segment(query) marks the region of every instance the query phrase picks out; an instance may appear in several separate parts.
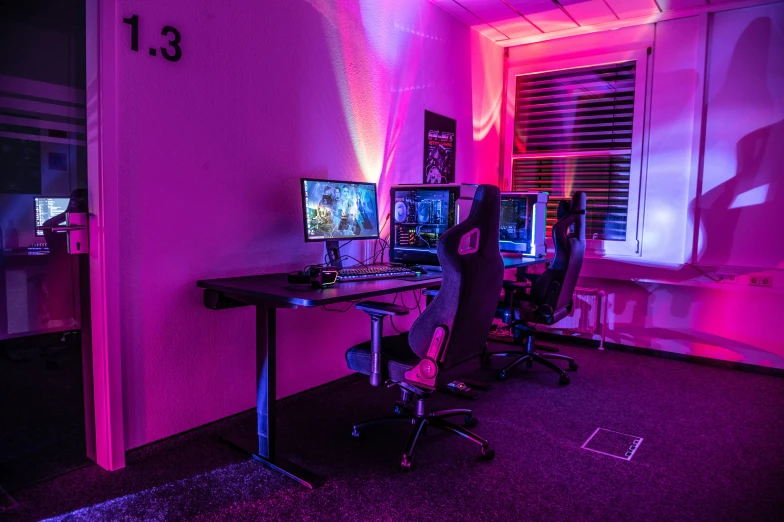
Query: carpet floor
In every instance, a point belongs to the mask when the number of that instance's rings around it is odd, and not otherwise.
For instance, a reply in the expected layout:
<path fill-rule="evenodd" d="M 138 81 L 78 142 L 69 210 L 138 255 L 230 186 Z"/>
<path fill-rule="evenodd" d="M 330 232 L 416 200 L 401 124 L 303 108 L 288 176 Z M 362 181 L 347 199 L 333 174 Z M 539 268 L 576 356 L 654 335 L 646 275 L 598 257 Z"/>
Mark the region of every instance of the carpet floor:
<path fill-rule="evenodd" d="M 389 413 L 398 390 L 371 388 L 365 380 L 345 379 L 279 402 L 279 447 L 290 459 L 329 477 L 326 484 L 312 492 L 269 470 L 217 440 L 220 432 L 232 426 L 256 421 L 251 411 L 129 453 L 127 468 L 111 473 L 92 465 L 12 493 L 17 505 L 0 515 L 11 521 L 50 518 L 67 521 L 122 520 L 337 520 L 354 521 L 383 520 L 783 520 L 784 503 L 784 378 L 620 352 L 563 346 L 561 352 L 575 357 L 580 366 L 567 387 L 557 385 L 557 375 L 542 367 L 519 368 L 473 403 L 441 394 L 432 399 L 432 407 L 471 407 L 480 421 L 475 431 L 490 440 L 497 453 L 493 462 L 480 461 L 477 447 L 462 438 L 430 429 L 417 448 L 413 473 L 396 471 L 410 426 L 404 425 L 369 428 L 357 439 L 350 437 L 351 421 Z M 581 448 L 598 427 L 642 438 L 630 461 Z M 601 448 L 613 449 L 609 438 Z"/>

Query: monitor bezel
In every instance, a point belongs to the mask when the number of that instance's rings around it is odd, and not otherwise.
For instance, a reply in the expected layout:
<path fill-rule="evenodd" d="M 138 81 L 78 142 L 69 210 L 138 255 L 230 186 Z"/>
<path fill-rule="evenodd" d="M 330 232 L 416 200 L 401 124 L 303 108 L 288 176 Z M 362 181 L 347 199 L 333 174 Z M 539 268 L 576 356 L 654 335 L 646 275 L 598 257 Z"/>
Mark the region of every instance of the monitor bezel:
<path fill-rule="evenodd" d="M 45 235 L 44 230 L 40 229 L 37 222 L 38 212 L 38 205 L 37 201 L 40 199 L 63 199 L 67 201 L 66 208 L 66 213 L 69 204 L 70 204 L 70 196 L 34 196 L 33 199 L 34 233 L 34 237 L 44 237 Z"/>
<path fill-rule="evenodd" d="M 302 211 L 302 221 L 304 240 L 307 243 L 315 243 L 333 241 L 369 240 L 380 239 L 377 184 L 372 182 L 349 180 L 343 180 L 316 178 L 300 178 L 300 191 Z M 349 236 L 340 236 L 317 238 L 308 237 L 307 201 L 306 182 L 328 182 L 334 184 L 372 185 L 376 207 L 376 233 L 373 235 Z"/>

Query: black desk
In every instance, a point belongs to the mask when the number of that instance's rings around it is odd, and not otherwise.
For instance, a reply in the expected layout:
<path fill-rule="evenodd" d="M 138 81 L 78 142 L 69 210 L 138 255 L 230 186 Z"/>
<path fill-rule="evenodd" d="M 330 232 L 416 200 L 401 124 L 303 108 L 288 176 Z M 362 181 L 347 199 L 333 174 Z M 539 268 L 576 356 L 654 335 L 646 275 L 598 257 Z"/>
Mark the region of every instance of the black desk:
<path fill-rule="evenodd" d="M 211 309 L 222 309 L 250 305 L 256 307 L 257 435 L 240 431 L 222 437 L 228 442 L 248 453 L 265 465 L 290 477 L 311 489 L 323 483 L 325 479 L 285 459 L 276 453 L 276 414 L 275 409 L 276 387 L 276 310 L 282 308 L 311 307 L 352 301 L 413 290 L 440 286 L 442 279 L 433 277 L 434 273 L 422 279 L 413 278 L 344 282 L 325 289 L 316 289 L 308 285 L 294 285 L 288 283 L 286 274 L 273 274 L 197 281 L 197 286 L 204 289 L 204 305 Z M 545 262 L 545 258 L 528 258 L 504 255 L 505 268 L 516 268 L 523 272 L 527 267 Z"/>
<path fill-rule="evenodd" d="M 440 285 L 441 279 L 410 280 L 388 279 L 342 283 L 326 289 L 316 289 L 308 285 L 293 285 L 288 283 L 286 274 L 265 275 L 198 281 L 197 286 L 205 289 L 205 306 L 216 309 L 247 305 L 256 306 L 257 430 L 257 434 L 239 432 L 224 437 L 227 441 L 250 454 L 265 465 L 286 475 L 312 489 L 322 484 L 326 479 L 284 459 L 276 453 L 276 414 L 275 410 L 276 380 L 276 309 L 283 308 L 310 307 L 357 300 Z"/>

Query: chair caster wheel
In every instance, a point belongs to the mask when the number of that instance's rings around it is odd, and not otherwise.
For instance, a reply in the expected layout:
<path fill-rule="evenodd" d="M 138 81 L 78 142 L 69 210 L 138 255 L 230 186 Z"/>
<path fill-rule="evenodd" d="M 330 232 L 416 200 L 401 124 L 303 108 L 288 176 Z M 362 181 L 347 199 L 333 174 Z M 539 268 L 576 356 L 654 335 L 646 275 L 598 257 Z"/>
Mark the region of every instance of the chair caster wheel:
<path fill-rule="evenodd" d="M 404 455 L 404 457 L 400 464 L 400 470 L 404 472 L 409 472 L 413 471 L 414 467 L 413 461 L 409 459 L 407 459 Z"/>
<path fill-rule="evenodd" d="M 502 381 L 506 379 L 507 377 L 506 371 L 503 371 L 503 370 L 499 372 L 497 377 L 499 381 Z"/>
<path fill-rule="evenodd" d="M 572 361 L 570 361 L 568 367 L 569 370 L 571 371 L 575 371 L 579 368 L 577 364 Z"/>
<path fill-rule="evenodd" d="M 563 385 L 567 385 L 570 383 L 570 379 L 567 375 L 563 374 L 560 376 L 559 383 L 559 384 Z"/>
<path fill-rule="evenodd" d="M 495 450 L 488 447 L 482 447 L 480 451 L 481 459 L 481 460 L 488 461 L 492 461 L 495 456 Z"/>
<path fill-rule="evenodd" d="M 464 421 L 464 426 L 470 428 L 477 426 L 479 422 L 479 419 L 474 417 L 470 414 L 466 414 Z"/>
<path fill-rule="evenodd" d="M 355 438 L 359 438 L 362 432 L 355 427 L 354 427 L 352 431 L 351 436 Z"/>

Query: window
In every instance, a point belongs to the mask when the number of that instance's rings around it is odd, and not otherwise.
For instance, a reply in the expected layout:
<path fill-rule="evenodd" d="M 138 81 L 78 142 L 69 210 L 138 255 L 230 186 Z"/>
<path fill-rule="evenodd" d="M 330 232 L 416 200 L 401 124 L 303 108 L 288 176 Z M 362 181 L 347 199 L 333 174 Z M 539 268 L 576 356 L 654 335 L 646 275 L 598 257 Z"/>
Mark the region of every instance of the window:
<path fill-rule="evenodd" d="M 550 195 L 547 216 L 548 230 L 555 221 L 558 202 L 570 198 L 574 191 L 586 191 L 588 204 L 586 236 L 592 251 L 607 254 L 633 254 L 639 252 L 637 218 L 640 198 L 642 131 L 645 84 L 646 51 L 595 58 L 591 65 L 574 61 L 550 65 L 545 71 L 543 66 L 510 69 L 509 88 L 512 113 L 511 132 L 507 132 L 507 149 L 510 153 L 507 186 L 516 191 L 547 191 Z"/>

